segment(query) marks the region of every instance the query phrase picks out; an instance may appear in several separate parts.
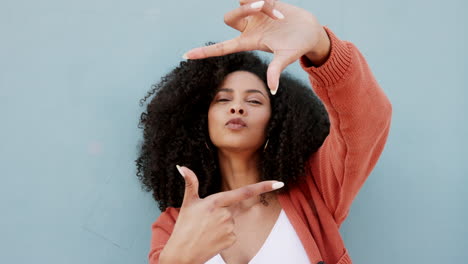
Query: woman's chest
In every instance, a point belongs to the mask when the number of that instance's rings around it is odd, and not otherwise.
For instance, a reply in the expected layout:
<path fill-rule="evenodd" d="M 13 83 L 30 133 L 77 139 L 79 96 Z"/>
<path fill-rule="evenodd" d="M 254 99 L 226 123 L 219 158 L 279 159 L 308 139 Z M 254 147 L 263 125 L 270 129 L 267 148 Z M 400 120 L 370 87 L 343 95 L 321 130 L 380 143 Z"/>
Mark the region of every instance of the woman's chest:
<path fill-rule="evenodd" d="M 235 218 L 235 225 L 234 232 L 237 239 L 234 245 L 220 252 L 220 254 L 224 260 L 225 263 L 230 264 L 247 264 L 255 257 L 267 240 L 277 222 L 282 208 L 278 205 L 273 207 L 269 210 L 265 210 L 261 212 L 256 212 L 248 214 L 242 214 Z"/>

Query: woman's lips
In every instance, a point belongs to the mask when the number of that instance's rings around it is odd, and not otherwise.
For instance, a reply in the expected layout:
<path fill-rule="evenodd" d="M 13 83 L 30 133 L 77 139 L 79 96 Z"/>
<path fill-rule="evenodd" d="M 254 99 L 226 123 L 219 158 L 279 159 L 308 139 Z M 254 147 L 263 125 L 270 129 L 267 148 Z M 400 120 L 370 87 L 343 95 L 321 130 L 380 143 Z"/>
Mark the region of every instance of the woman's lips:
<path fill-rule="evenodd" d="M 228 128 L 234 130 L 242 130 L 240 129 L 245 128 L 245 126 L 241 124 L 233 123 L 229 123 L 225 126 Z"/>
<path fill-rule="evenodd" d="M 240 118 L 232 118 L 234 119 L 230 119 L 226 124 L 226 127 L 233 130 L 239 130 L 246 127 L 246 123 Z"/>

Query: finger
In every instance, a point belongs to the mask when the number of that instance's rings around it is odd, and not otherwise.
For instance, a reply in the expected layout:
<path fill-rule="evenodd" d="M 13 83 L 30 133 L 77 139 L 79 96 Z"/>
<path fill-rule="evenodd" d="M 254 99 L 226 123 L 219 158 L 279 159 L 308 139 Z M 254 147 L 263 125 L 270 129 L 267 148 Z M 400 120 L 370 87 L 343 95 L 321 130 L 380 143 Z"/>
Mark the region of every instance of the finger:
<path fill-rule="evenodd" d="M 198 191 L 199 183 L 197 178 L 194 172 L 186 167 L 177 165 L 176 166 L 179 172 L 183 177 L 185 181 L 185 187 L 184 196 L 183 200 L 182 205 L 186 205 L 193 201 L 194 200 L 198 200 L 199 198 Z"/>
<path fill-rule="evenodd" d="M 259 0 L 239 0 L 239 5 L 242 5 L 255 2 Z M 279 1 L 277 0 L 264 0 L 268 3 L 266 4 L 273 5 L 273 3 Z"/>
<path fill-rule="evenodd" d="M 248 3 L 250 3 L 258 1 L 259 0 L 239 0 L 239 4 L 242 5 Z M 270 3 L 271 2 L 275 2 L 279 0 L 265 0 Z"/>
<path fill-rule="evenodd" d="M 225 23 L 229 26 L 239 31 L 243 32 L 247 24 L 247 20 L 246 17 L 261 12 L 263 6 L 265 2 L 266 1 L 257 1 L 249 4 L 243 5 L 225 14 L 224 19 Z"/>
<path fill-rule="evenodd" d="M 285 17 L 283 13 L 276 8 L 274 7 L 276 6 L 275 4 L 276 0 L 267 0 L 263 1 L 265 2 L 262 9 L 262 12 L 267 15 L 271 18 L 276 20 L 279 19 L 284 19 Z M 249 5 L 260 1 L 256 0 L 241 0 L 239 2 L 241 6 L 245 5 Z"/>
<path fill-rule="evenodd" d="M 184 59 L 200 59 L 217 56 L 221 56 L 237 52 L 250 50 L 255 49 L 240 37 L 236 37 L 236 38 L 222 42 L 214 44 L 215 45 L 206 46 L 193 49 L 184 54 Z"/>
<path fill-rule="evenodd" d="M 282 52 L 275 51 L 273 60 L 269 64 L 267 72 L 267 79 L 268 87 L 270 88 L 270 92 L 274 95 L 276 94 L 279 86 L 279 81 L 281 73 L 288 65 L 292 63 L 296 60 L 294 54 L 295 53 L 292 49 L 291 51 L 280 51 Z"/>
<path fill-rule="evenodd" d="M 243 200 L 268 192 L 278 189 L 284 186 L 284 182 L 272 181 L 264 181 L 258 183 L 245 186 L 234 190 L 218 193 L 211 196 L 210 195 L 210 199 L 214 199 L 216 205 L 222 207 L 227 207 L 232 205 Z"/>

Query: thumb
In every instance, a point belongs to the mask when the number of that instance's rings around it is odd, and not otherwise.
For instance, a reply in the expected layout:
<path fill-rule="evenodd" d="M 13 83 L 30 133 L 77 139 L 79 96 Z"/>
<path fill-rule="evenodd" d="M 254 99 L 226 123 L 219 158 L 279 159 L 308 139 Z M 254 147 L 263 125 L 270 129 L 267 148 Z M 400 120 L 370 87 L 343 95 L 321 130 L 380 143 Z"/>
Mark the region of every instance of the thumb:
<path fill-rule="evenodd" d="M 176 166 L 179 172 L 183 177 L 185 181 L 185 187 L 184 196 L 182 204 L 182 206 L 188 204 L 194 200 L 198 200 L 199 198 L 198 191 L 199 183 L 197 178 L 194 172 L 186 167 L 177 165 Z"/>
<path fill-rule="evenodd" d="M 295 61 L 295 52 L 291 50 L 286 50 L 281 52 L 275 51 L 273 60 L 269 64 L 267 72 L 267 80 L 268 86 L 272 94 L 275 95 L 278 89 L 279 85 L 279 81 L 281 73 L 287 66 Z"/>
<path fill-rule="evenodd" d="M 210 57 L 223 56 L 229 54 L 244 51 L 251 50 L 254 48 L 250 46 L 249 47 L 248 43 L 239 37 L 228 40 L 222 42 L 207 46 L 195 48 L 185 53 L 183 56 L 184 59 L 192 59 L 190 60 L 198 59 L 202 59 Z"/>

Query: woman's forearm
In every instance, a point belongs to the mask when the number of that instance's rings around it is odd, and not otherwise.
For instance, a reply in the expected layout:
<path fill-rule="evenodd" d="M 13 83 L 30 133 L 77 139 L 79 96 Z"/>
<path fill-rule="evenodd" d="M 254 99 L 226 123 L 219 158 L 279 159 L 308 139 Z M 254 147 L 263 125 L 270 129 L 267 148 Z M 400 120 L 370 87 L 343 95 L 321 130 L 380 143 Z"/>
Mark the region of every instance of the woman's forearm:
<path fill-rule="evenodd" d="M 326 32 L 322 26 L 322 32 L 321 37 L 319 41 L 313 51 L 305 54 L 305 55 L 309 60 L 315 67 L 319 67 L 320 66 L 326 62 L 330 54 L 331 48 L 331 43 L 327 33 Z"/>

